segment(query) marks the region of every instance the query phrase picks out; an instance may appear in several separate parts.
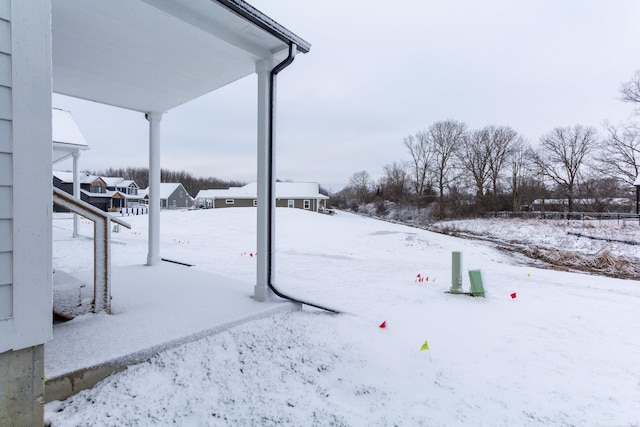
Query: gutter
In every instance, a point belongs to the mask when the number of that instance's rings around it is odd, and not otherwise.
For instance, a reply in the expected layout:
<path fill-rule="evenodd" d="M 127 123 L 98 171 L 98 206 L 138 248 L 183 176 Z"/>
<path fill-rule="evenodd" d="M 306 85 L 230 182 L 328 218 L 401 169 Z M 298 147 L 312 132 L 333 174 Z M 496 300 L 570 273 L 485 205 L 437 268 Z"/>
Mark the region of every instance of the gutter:
<path fill-rule="evenodd" d="M 294 44 L 297 50 L 303 53 L 308 53 L 311 47 L 310 43 L 301 38 L 249 4 L 242 0 L 216 0 L 221 4 L 236 14 L 277 38 L 290 46 Z M 288 65 L 287 63 L 283 68 Z"/>
<path fill-rule="evenodd" d="M 267 200 L 272 201 L 274 198 L 273 161 L 274 151 L 274 122 L 276 75 L 285 68 L 292 63 L 295 58 L 297 47 L 292 41 L 289 45 L 288 57 L 274 67 L 270 74 L 269 89 L 269 132 L 267 140 L 270 163 L 268 170 L 269 175 L 268 182 Z M 301 300 L 285 294 L 277 289 L 272 282 L 272 265 L 273 253 L 269 249 L 266 263 L 268 270 L 268 286 L 273 292 L 277 296 L 295 303 L 312 307 L 327 311 L 338 315 L 341 311 L 324 306 L 306 301 Z M 270 207 L 267 211 L 268 219 L 268 224 L 274 224 L 274 208 Z M 273 236 L 270 231 L 268 234 L 268 248 L 272 248 L 272 242 Z"/>

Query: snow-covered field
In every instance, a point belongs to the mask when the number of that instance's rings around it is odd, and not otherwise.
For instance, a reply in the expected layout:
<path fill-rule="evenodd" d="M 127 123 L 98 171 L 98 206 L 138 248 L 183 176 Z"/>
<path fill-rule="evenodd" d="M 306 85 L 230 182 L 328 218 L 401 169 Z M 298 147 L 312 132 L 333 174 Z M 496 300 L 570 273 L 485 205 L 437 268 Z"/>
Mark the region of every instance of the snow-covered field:
<path fill-rule="evenodd" d="M 361 426 L 472 425 L 640 425 L 640 336 L 638 332 L 640 289 L 636 281 L 531 267 L 488 244 L 341 213 L 332 217 L 291 209 L 277 209 L 277 286 L 301 298 L 342 309 L 341 316 L 311 309 L 260 319 L 158 355 L 148 363 L 136 365 L 65 401 L 46 404 L 46 419 L 54 426 L 104 426 L 333 425 Z M 166 211 L 162 213 L 162 256 L 194 263 L 197 268 L 239 279 L 252 289 L 255 270 L 255 212 L 254 208 L 195 211 Z M 70 272 L 91 268 L 91 240 L 68 238 L 72 220 L 63 215 L 54 219 L 54 267 Z M 115 265 L 142 264 L 146 258 L 146 216 L 124 218 L 134 227 L 113 235 L 112 257 Z M 464 269 L 481 269 L 487 294 L 485 299 L 445 293 L 451 286 L 451 251 L 462 251 Z M 517 223 L 514 227 L 532 239 L 544 236 L 557 248 L 570 244 L 564 228 L 548 227 L 546 223 Z M 610 246 L 612 250 L 636 256 L 634 246 Z M 607 235 L 613 236 L 615 226 L 593 223 Z M 511 222 L 502 222 L 501 227 L 509 237 Z M 82 222 L 82 234 L 90 235 L 90 225 Z M 417 283 L 417 274 L 430 280 Z M 429 351 L 419 351 L 427 340 Z M 470 230 L 479 223 L 466 223 Z"/>
<path fill-rule="evenodd" d="M 506 251 L 522 253 L 530 259 L 526 261 L 540 260 L 551 265 L 581 271 L 588 271 L 615 277 L 631 279 L 640 279 L 640 222 L 636 219 L 624 219 L 602 220 L 595 219 L 577 220 L 557 220 L 492 218 L 488 219 L 445 221 L 433 224 L 430 229 L 452 235 L 489 241 Z"/>

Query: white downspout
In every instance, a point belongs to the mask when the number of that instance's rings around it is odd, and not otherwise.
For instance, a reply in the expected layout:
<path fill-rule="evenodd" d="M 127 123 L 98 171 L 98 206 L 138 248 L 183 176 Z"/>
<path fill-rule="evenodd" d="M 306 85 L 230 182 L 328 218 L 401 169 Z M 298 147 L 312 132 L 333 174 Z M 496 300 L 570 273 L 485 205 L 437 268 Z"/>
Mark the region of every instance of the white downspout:
<path fill-rule="evenodd" d="M 153 112 L 149 112 L 145 116 L 149 123 L 149 203 L 148 210 L 149 214 L 148 235 L 148 248 L 147 265 L 150 266 L 157 264 L 160 260 L 160 249 L 159 245 L 160 237 L 160 123 L 163 113 Z"/>

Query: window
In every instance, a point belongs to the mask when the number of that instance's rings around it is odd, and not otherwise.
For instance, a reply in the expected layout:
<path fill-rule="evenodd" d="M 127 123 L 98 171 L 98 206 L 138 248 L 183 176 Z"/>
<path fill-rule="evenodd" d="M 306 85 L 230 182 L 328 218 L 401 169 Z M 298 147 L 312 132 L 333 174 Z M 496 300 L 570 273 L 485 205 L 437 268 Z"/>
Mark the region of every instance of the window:
<path fill-rule="evenodd" d="M 310 209 L 310 200 L 304 200 L 303 205 L 304 209 Z"/>
<path fill-rule="evenodd" d="M 174 199 L 172 202 L 173 207 L 176 207 L 177 203 L 178 202 Z"/>
<path fill-rule="evenodd" d="M 99 185 L 95 185 L 90 187 L 90 192 L 93 193 L 106 193 L 106 192 L 105 188 Z"/>
<path fill-rule="evenodd" d="M 235 200 L 233 199 L 226 199 L 225 202 L 227 205 L 233 205 L 235 202 Z"/>
<path fill-rule="evenodd" d="M 293 200 L 288 200 L 288 208 L 294 208 L 295 206 L 295 201 Z"/>

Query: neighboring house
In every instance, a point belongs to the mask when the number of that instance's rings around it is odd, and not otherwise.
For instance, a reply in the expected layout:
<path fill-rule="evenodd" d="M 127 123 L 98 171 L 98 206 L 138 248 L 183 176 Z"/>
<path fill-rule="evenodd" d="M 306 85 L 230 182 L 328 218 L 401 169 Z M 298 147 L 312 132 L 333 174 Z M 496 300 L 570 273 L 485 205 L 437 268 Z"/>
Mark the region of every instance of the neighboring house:
<path fill-rule="evenodd" d="M 134 181 L 125 179 L 118 177 L 101 177 L 92 175 L 85 173 L 79 173 L 80 189 L 80 199 L 104 211 L 114 211 L 122 208 L 135 207 L 142 203 L 142 197 L 138 194 L 139 190 L 138 186 Z M 69 172 L 53 171 L 53 186 L 73 195 L 73 174 Z M 61 211 L 61 208 L 54 206 L 54 211 Z"/>
<path fill-rule="evenodd" d="M 193 206 L 194 200 L 188 193 L 181 183 L 160 183 L 160 207 L 164 209 L 168 209 L 189 208 Z M 144 200 L 148 201 L 149 197 L 148 193 L 150 188 L 148 188 L 141 190 Z"/>
<path fill-rule="evenodd" d="M 329 197 L 319 193 L 319 183 L 277 182 L 275 190 L 276 194 L 276 207 L 285 207 L 309 210 L 316 212 L 321 208 L 325 208 L 326 201 Z M 212 189 L 210 190 L 201 190 L 196 197 L 196 206 L 200 208 L 250 207 L 257 206 L 257 183 L 253 182 L 241 187 L 231 187 L 225 190 Z"/>

